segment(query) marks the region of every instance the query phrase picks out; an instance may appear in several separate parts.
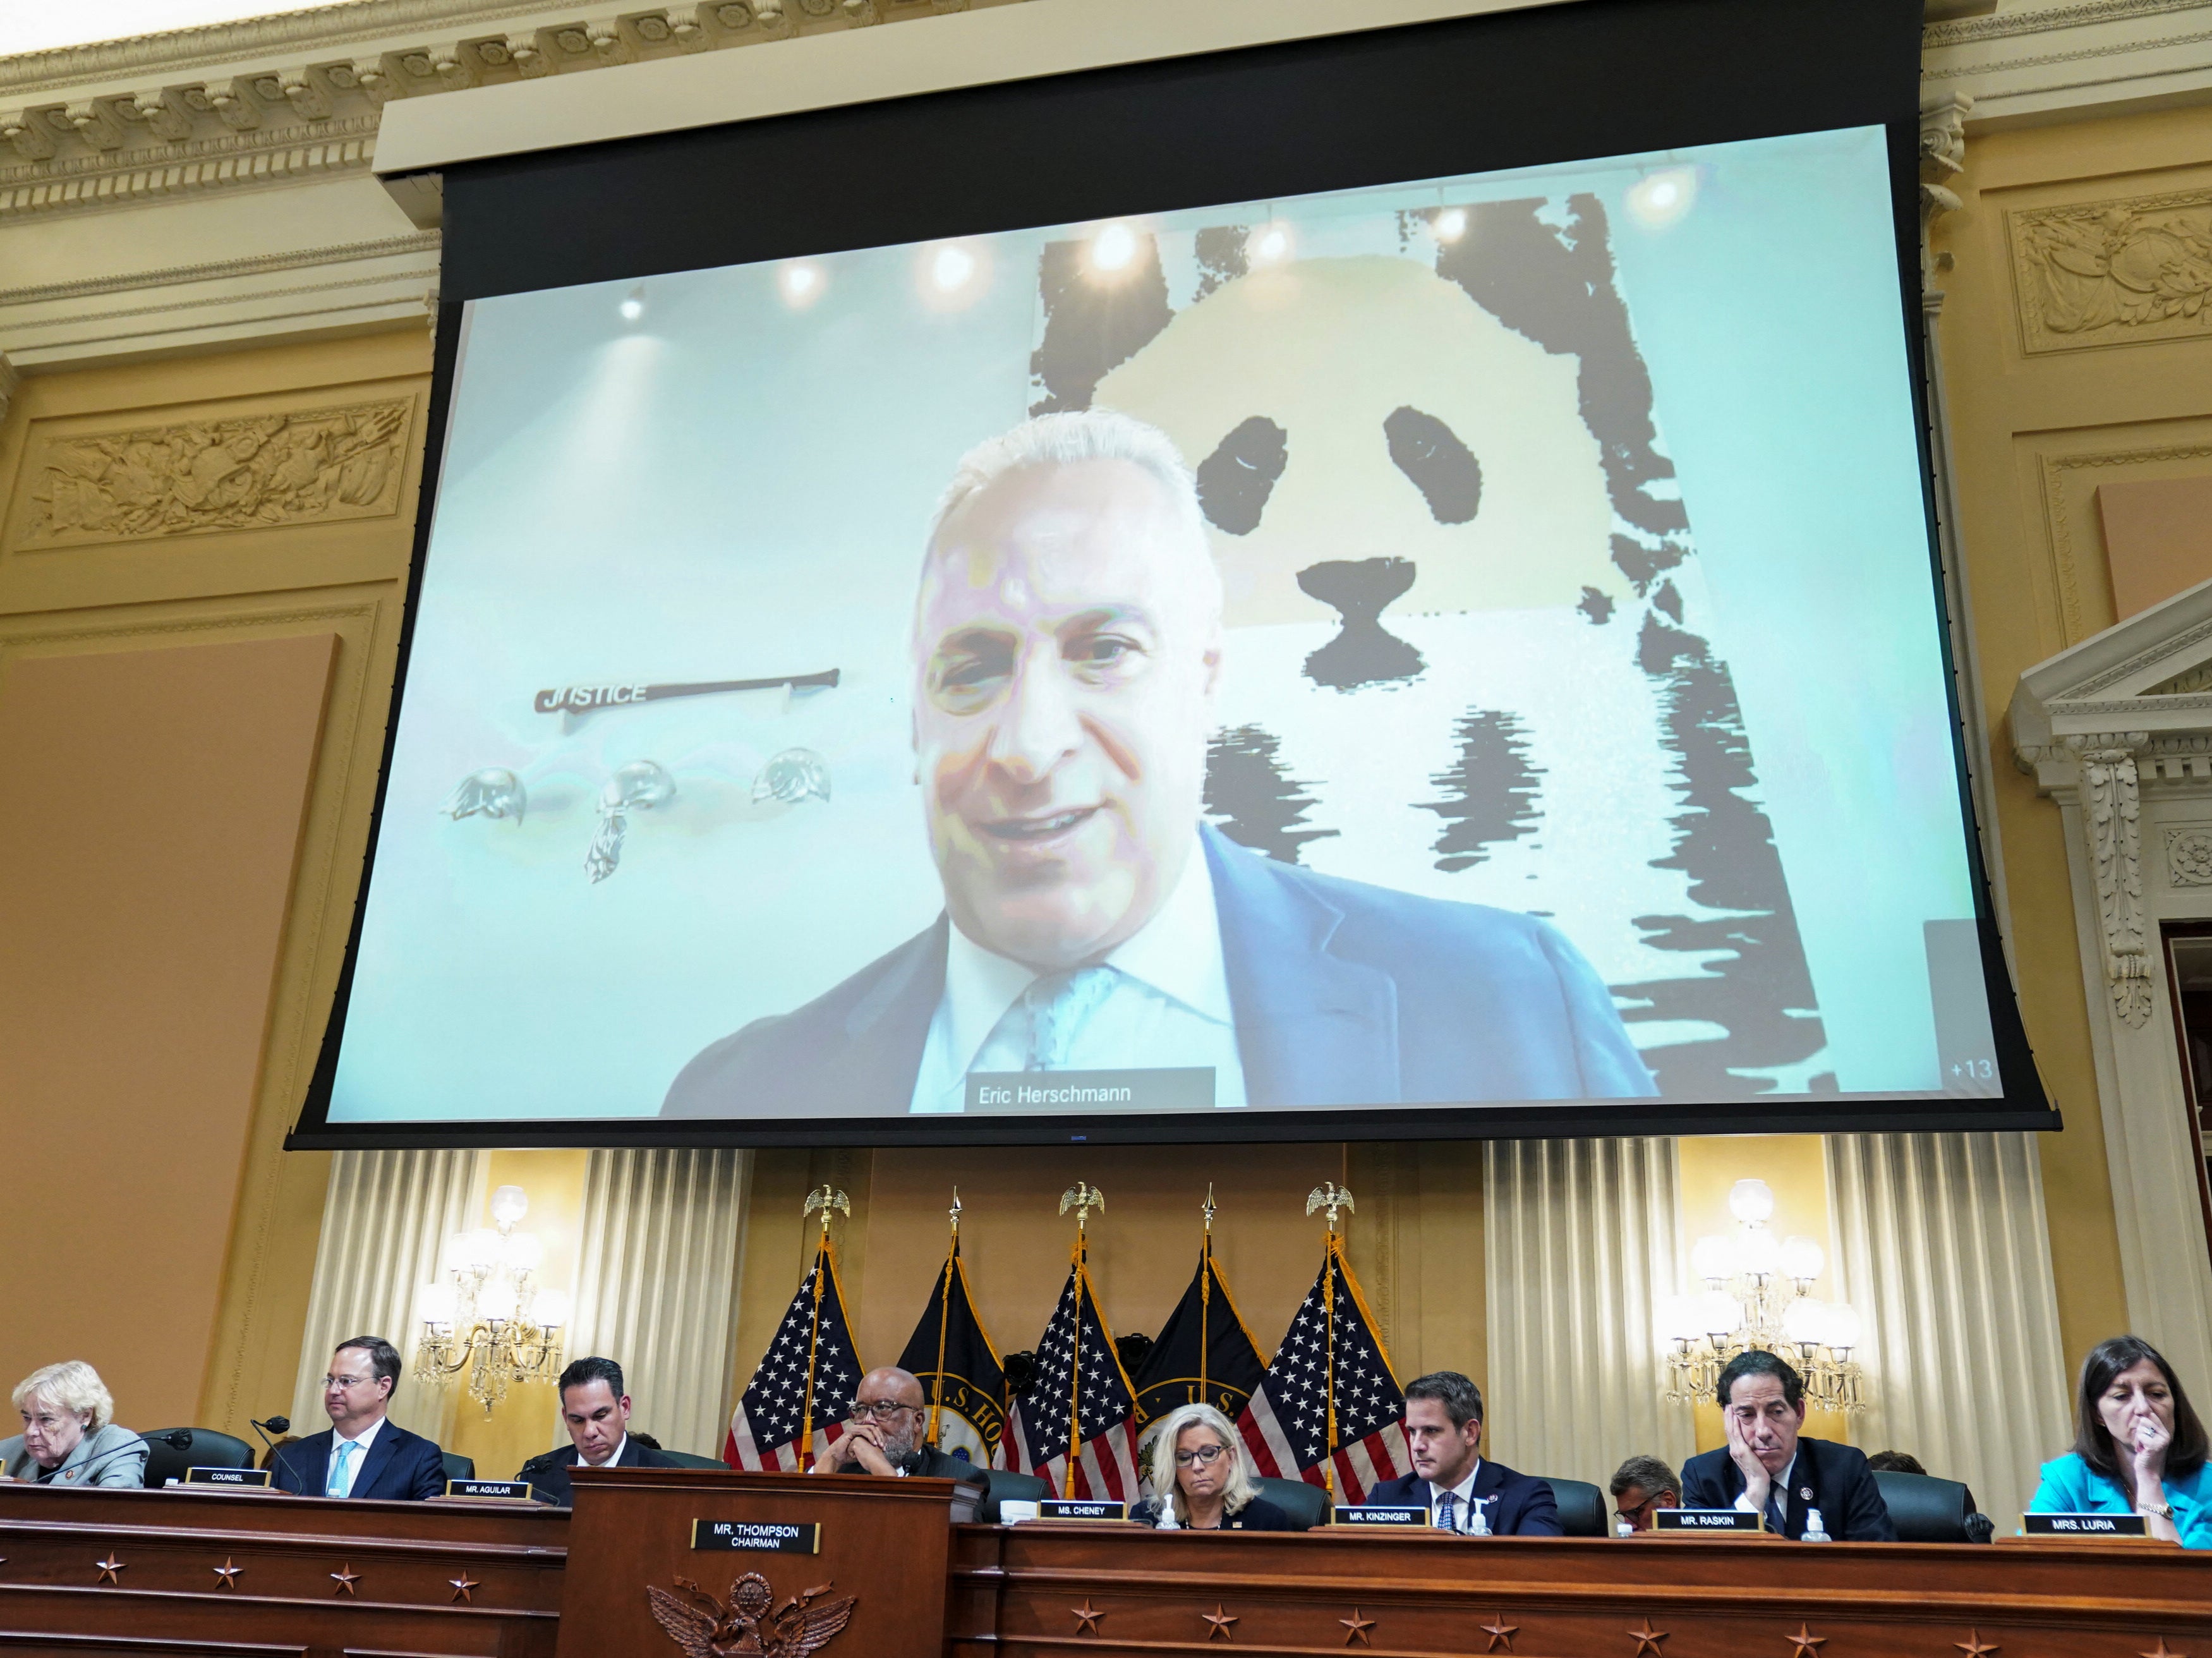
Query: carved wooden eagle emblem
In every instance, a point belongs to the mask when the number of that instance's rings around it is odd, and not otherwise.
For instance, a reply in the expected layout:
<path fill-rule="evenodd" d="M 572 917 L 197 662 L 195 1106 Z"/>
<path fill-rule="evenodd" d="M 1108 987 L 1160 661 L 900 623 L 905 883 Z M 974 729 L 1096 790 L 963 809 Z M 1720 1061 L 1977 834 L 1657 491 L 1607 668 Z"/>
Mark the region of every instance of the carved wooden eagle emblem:
<path fill-rule="evenodd" d="M 677 1593 L 653 1585 L 647 1589 L 653 1616 L 689 1658 L 806 1658 L 844 1629 L 858 1600 L 856 1595 L 821 1601 L 834 1584 L 830 1582 L 799 1593 L 775 1606 L 773 1591 L 763 1574 L 748 1571 L 736 1580 L 727 1605 L 688 1578 L 674 1578 Z"/>

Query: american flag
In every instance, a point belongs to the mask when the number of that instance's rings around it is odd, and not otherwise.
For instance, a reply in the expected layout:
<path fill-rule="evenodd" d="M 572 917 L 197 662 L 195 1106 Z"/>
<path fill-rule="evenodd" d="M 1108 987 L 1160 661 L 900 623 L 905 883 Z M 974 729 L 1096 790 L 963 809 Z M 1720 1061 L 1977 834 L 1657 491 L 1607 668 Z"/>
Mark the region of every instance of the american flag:
<path fill-rule="evenodd" d="M 850 1333 L 831 1248 L 824 1241 L 744 1392 L 733 1418 L 722 1460 L 734 1469 L 754 1471 L 802 1471 L 802 1442 L 810 1400 L 815 1455 L 843 1437 L 849 1406 L 863 1372 Z"/>
<path fill-rule="evenodd" d="M 1325 1263 L 1237 1424 L 1261 1474 L 1324 1485 L 1324 1468 L 1333 1468 L 1339 1502 L 1358 1503 L 1382 1481 L 1412 1472 L 1402 1426 L 1406 1402 L 1363 1297 L 1332 1236 Z M 1334 1357 L 1334 1438 L 1329 1435 L 1328 1357 Z"/>
<path fill-rule="evenodd" d="M 1044 1478 L 1054 1492 L 1099 1500 L 1135 1502 L 1141 1491 L 1137 1458 L 1135 1395 L 1096 1303 L 1086 1271 L 1079 1256 L 1048 1328 L 1036 1345 L 1035 1378 L 1027 1396 L 1015 1400 L 1006 1417 L 1004 1443 L 1006 1461 L 1015 1470 Z M 1068 1458 L 1072 1402 L 1081 1442 L 1070 1485 Z"/>

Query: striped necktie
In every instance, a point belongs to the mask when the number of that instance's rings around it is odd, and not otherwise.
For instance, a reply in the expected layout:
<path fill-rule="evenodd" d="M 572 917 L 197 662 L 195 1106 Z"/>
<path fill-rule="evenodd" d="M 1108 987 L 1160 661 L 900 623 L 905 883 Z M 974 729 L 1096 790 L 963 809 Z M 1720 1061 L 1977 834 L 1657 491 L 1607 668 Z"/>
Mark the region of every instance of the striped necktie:
<path fill-rule="evenodd" d="M 1436 1527 L 1456 1533 L 1459 1529 L 1457 1517 L 1455 1512 L 1455 1493 L 1448 1490 L 1440 1495 L 1435 1522 Z"/>

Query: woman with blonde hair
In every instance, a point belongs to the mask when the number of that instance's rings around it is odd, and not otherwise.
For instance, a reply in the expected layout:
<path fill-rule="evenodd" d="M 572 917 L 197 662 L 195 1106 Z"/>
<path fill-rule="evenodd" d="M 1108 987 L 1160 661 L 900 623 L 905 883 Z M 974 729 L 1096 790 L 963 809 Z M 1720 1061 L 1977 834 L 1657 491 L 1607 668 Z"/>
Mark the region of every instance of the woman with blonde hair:
<path fill-rule="evenodd" d="M 1154 1495 L 1134 1505 L 1130 1519 L 1161 1529 L 1286 1531 L 1291 1529 L 1289 1516 L 1280 1507 L 1258 1494 L 1234 1429 L 1223 1413 L 1209 1405 L 1194 1402 L 1171 1411 L 1152 1439 L 1148 1459 L 1148 1484 Z"/>
<path fill-rule="evenodd" d="M 72 1359 L 38 1369 L 15 1386 L 11 1395 L 25 1426 L 22 1434 L 0 1441 L 0 1471 L 7 1479 L 66 1486 L 138 1487 L 143 1485 L 149 1447 L 140 1436 L 112 1422 L 112 1397 L 92 1365 Z"/>

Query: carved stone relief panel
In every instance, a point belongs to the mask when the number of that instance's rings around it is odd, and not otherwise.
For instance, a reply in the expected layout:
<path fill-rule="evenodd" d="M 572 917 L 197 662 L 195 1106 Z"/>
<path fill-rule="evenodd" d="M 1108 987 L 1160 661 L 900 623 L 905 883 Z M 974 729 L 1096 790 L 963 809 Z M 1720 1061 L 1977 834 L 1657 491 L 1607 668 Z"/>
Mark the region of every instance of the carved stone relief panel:
<path fill-rule="evenodd" d="M 33 432 L 22 483 L 26 507 L 12 541 L 18 550 L 58 549 L 189 535 L 389 516 L 398 509 L 408 449 L 414 399 L 402 396 L 331 406 L 222 416 L 106 431 Z"/>
<path fill-rule="evenodd" d="M 2115 618 L 2102 524 L 2096 507 L 2096 491 L 2100 483 L 2199 474 L 2212 465 L 2212 421 L 2195 420 L 2033 434 L 2033 458 L 2051 554 L 2051 578 L 2064 644 L 2071 646 L 2112 624 Z"/>
<path fill-rule="evenodd" d="M 2167 826 L 2165 831 L 2166 853 L 2168 883 L 2172 887 L 2212 886 L 2212 822 L 2193 822 Z"/>
<path fill-rule="evenodd" d="M 2100 202 L 2014 210 L 2008 217 L 2024 351 L 2032 354 L 2112 344 L 2212 337 L 2212 186 Z"/>

